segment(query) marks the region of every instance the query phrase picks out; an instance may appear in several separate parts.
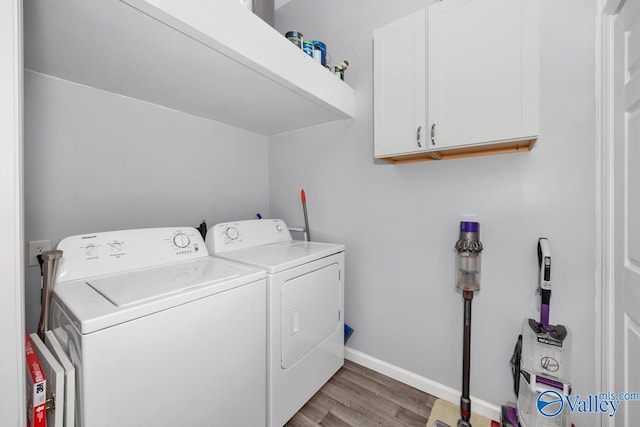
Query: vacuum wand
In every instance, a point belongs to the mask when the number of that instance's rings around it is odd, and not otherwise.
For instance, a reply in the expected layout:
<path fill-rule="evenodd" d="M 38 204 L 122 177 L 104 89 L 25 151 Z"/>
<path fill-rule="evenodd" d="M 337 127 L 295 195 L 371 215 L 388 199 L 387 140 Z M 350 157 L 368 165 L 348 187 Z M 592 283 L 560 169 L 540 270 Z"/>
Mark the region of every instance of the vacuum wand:
<path fill-rule="evenodd" d="M 58 261 L 62 256 L 63 252 L 59 250 L 44 251 L 41 256 L 42 256 L 44 268 L 43 275 L 43 286 L 41 314 L 37 332 L 39 337 L 44 341 L 45 337 L 45 333 L 49 328 L 49 312 L 51 297 L 53 290 L 57 269 Z"/>
<path fill-rule="evenodd" d="M 470 393 L 470 358 L 471 354 L 470 350 L 471 346 L 471 310 L 473 295 L 473 291 L 463 291 L 464 303 L 464 315 L 463 320 L 464 324 L 463 341 L 463 378 L 462 393 L 460 401 L 460 412 L 461 418 L 457 425 L 460 427 L 471 426 L 470 421 L 471 408 Z"/>

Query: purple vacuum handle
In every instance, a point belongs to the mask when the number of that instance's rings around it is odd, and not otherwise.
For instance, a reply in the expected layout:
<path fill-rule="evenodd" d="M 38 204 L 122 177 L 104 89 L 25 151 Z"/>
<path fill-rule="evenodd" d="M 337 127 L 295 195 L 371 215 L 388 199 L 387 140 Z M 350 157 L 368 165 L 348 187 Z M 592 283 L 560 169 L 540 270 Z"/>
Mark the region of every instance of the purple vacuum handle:
<path fill-rule="evenodd" d="M 542 298 L 541 307 L 541 322 L 540 320 L 542 330 L 548 333 L 552 333 L 556 330 L 549 325 L 549 318 L 550 304 L 551 290 L 541 290 L 541 300 Z"/>

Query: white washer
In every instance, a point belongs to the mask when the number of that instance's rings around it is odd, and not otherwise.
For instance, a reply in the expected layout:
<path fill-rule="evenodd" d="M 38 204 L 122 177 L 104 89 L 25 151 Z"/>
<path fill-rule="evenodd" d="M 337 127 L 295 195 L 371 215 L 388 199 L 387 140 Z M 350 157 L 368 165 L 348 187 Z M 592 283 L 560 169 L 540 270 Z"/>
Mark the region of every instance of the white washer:
<path fill-rule="evenodd" d="M 260 267 L 267 272 L 267 366 L 267 424 L 271 427 L 279 427 L 285 424 L 331 377 L 344 364 L 344 245 L 298 241 L 294 241 L 285 223 L 281 220 L 264 219 L 217 224 L 207 232 L 206 241 L 209 252 L 215 256 Z"/>
<path fill-rule="evenodd" d="M 266 358 L 264 354 L 266 335 L 264 322 L 266 298 L 265 271 L 207 256 L 206 245 L 196 229 L 188 227 L 147 229 L 96 233 L 65 238 L 57 247 L 63 251 L 52 300 L 51 328 L 77 369 L 77 414 L 80 427 L 149 426 L 264 426 L 266 410 Z"/>

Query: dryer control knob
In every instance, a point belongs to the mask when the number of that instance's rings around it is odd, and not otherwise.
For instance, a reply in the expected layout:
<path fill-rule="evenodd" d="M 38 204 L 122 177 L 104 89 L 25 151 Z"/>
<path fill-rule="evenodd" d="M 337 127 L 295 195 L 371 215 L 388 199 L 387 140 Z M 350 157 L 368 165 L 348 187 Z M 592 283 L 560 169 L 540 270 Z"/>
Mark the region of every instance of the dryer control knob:
<path fill-rule="evenodd" d="M 226 237 L 227 237 L 232 240 L 236 240 L 239 236 L 239 234 L 238 230 L 234 227 L 228 227 L 225 231 Z"/>
<path fill-rule="evenodd" d="M 279 232 L 282 232 L 283 228 L 281 224 L 277 224 L 276 226 L 276 230 Z"/>
<path fill-rule="evenodd" d="M 190 240 L 188 236 L 186 234 L 182 233 L 177 233 L 173 238 L 173 242 L 177 247 L 181 248 L 185 248 L 190 244 Z"/>
<path fill-rule="evenodd" d="M 97 251 L 97 247 L 95 245 L 91 244 L 85 247 L 85 251 L 86 255 L 91 256 L 95 255 Z"/>

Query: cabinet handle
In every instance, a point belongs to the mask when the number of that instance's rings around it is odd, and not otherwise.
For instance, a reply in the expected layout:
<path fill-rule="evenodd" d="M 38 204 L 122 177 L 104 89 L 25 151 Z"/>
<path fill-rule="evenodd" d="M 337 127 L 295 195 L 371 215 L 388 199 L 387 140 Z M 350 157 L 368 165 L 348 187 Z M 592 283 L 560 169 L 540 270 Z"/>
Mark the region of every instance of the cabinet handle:
<path fill-rule="evenodd" d="M 431 127 L 431 139 L 432 145 L 435 145 L 435 128 L 436 124 L 434 122 Z"/>
<path fill-rule="evenodd" d="M 418 147 L 422 147 L 421 140 L 421 127 L 420 125 L 417 129 L 417 143 Z"/>

